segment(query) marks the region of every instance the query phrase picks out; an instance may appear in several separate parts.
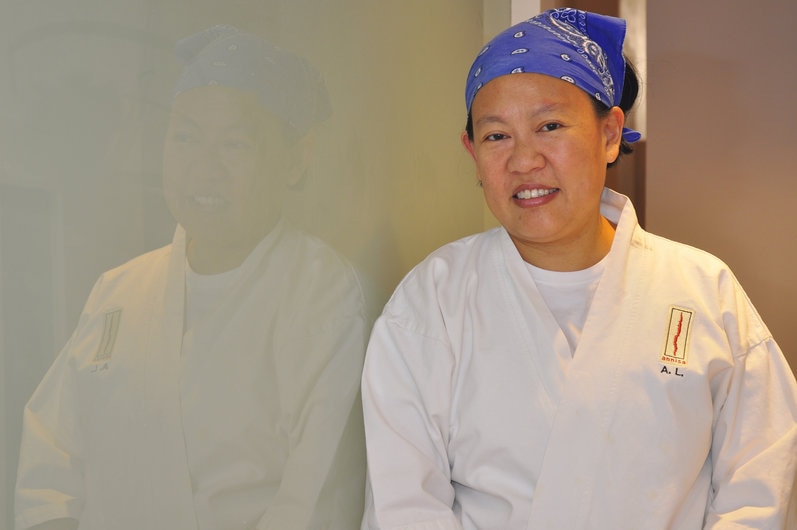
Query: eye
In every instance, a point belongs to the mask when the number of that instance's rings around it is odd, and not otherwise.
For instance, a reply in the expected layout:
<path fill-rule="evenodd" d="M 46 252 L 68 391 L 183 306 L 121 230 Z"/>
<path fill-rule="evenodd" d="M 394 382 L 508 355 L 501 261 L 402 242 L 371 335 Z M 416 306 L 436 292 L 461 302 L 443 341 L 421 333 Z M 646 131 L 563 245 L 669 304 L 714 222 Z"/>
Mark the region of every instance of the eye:
<path fill-rule="evenodd" d="M 186 144 L 191 143 L 196 143 L 196 137 L 192 134 L 188 132 L 184 131 L 176 131 L 172 134 L 171 138 L 173 142 L 178 143 Z"/>
<path fill-rule="evenodd" d="M 508 136 L 504 134 L 500 133 L 495 133 L 485 136 L 484 141 L 488 141 L 489 142 L 502 140 L 508 138 Z"/>
<path fill-rule="evenodd" d="M 554 131 L 562 127 L 561 123 L 552 122 L 551 123 L 547 123 L 543 125 L 540 129 L 540 131 L 545 132 L 549 132 Z"/>
<path fill-rule="evenodd" d="M 247 151 L 253 148 L 254 144 L 254 140 L 251 135 L 246 134 L 239 131 L 235 131 L 227 134 L 223 139 L 222 145 L 225 150 L 230 151 Z"/>
<path fill-rule="evenodd" d="M 227 149 L 234 150 L 247 150 L 251 148 L 251 143 L 247 141 L 243 140 L 229 140 L 224 144 Z"/>

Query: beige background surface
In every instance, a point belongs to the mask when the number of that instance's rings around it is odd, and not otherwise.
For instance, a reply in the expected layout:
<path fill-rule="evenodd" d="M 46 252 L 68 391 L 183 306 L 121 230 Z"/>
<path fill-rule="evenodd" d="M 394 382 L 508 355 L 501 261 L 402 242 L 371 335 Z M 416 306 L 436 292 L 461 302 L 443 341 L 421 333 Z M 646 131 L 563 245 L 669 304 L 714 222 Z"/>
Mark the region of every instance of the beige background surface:
<path fill-rule="evenodd" d="M 793 302 L 797 297 L 797 281 L 793 275 L 797 264 L 797 158 L 795 124 L 797 109 L 794 96 L 797 85 L 797 34 L 792 23 L 797 16 L 797 4 L 783 0 L 766 0 L 752 4 L 741 0 L 693 2 L 676 0 L 648 3 L 647 170 L 647 226 L 651 231 L 706 249 L 726 261 L 735 272 L 784 351 L 793 369 L 797 369 L 797 311 Z"/>

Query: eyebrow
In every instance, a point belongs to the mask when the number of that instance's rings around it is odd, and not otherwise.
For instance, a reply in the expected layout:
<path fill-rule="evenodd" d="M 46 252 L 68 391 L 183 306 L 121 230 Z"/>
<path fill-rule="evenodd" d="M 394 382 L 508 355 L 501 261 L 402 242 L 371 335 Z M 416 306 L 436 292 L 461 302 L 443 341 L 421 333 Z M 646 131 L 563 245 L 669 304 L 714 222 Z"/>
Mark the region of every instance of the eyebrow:
<path fill-rule="evenodd" d="M 170 122 L 177 123 L 181 125 L 186 125 L 196 127 L 198 127 L 198 125 L 195 120 L 194 120 L 187 115 L 180 112 L 173 112 Z"/>
<path fill-rule="evenodd" d="M 556 110 L 562 106 L 561 103 L 554 102 L 552 103 L 548 103 L 534 109 L 532 112 L 527 115 L 527 118 L 533 119 L 545 114 Z M 474 121 L 474 126 L 482 126 L 495 123 L 504 123 L 505 120 L 500 115 L 494 114 L 489 114 L 478 118 L 480 119 Z"/>
<path fill-rule="evenodd" d="M 489 115 L 478 118 L 480 119 L 473 121 L 474 128 L 476 126 L 481 126 L 486 124 L 497 123 L 502 123 L 503 119 L 496 115 Z"/>
<path fill-rule="evenodd" d="M 257 132 L 256 128 L 250 124 L 245 120 L 240 120 L 226 126 L 224 130 L 225 133 L 235 133 L 239 132 L 243 134 L 248 134 L 255 135 Z M 194 129 L 201 130 L 200 124 L 188 115 L 178 112 L 176 112 L 174 117 L 177 126 L 186 127 L 190 127 Z"/>

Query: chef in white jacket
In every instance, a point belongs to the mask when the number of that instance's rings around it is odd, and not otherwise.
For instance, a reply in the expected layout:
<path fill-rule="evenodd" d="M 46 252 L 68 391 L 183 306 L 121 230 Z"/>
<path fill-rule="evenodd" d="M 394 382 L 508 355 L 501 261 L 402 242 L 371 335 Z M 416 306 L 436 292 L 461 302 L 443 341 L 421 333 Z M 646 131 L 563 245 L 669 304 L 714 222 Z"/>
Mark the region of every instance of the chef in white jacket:
<path fill-rule="evenodd" d="M 164 152 L 164 189 L 168 205 L 179 223 L 172 243 L 103 274 L 91 292 L 76 330 L 26 406 L 16 493 L 16 528 L 145 529 L 349 529 L 358 525 L 362 511 L 364 467 L 359 381 L 367 329 L 362 291 L 353 269 L 324 243 L 290 226 L 280 215 L 284 189 L 302 176 L 305 134 L 330 111 L 320 78 L 302 59 L 234 28 L 218 26 L 181 41 L 177 48 L 186 66 L 174 99 Z"/>
<path fill-rule="evenodd" d="M 411 271 L 400 284 L 377 321 L 368 346 L 362 384 L 368 459 L 367 507 L 361 528 L 414 530 L 473 529 L 596 530 L 795 529 L 793 488 L 797 474 L 797 385 L 781 351 L 728 267 L 705 252 L 644 232 L 628 199 L 604 187 L 606 171 L 640 134 L 622 127 L 639 89 L 634 72 L 621 55 L 626 24 L 622 20 L 571 9 L 556 8 L 502 32 L 481 51 L 470 71 L 465 92 L 469 121 L 461 141 L 474 160 L 486 201 L 501 227 L 442 246 Z"/>

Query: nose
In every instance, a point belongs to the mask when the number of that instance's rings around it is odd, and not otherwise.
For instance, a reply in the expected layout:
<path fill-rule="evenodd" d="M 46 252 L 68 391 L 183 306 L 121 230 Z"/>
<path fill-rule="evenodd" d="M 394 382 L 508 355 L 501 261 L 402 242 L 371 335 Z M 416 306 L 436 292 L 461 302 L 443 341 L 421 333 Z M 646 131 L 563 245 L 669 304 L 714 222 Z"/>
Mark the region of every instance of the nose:
<path fill-rule="evenodd" d="M 202 180 L 210 181 L 223 179 L 226 175 L 226 168 L 223 155 L 219 147 L 208 143 L 202 143 L 191 163 L 191 168 L 196 177 Z"/>
<path fill-rule="evenodd" d="M 508 162 L 508 169 L 513 172 L 522 173 L 527 173 L 539 168 L 545 164 L 545 159 L 538 145 L 532 138 L 522 135 L 516 135 L 513 139 L 512 146 Z"/>

